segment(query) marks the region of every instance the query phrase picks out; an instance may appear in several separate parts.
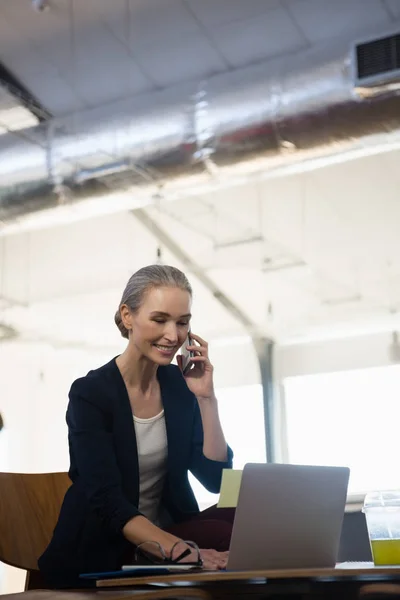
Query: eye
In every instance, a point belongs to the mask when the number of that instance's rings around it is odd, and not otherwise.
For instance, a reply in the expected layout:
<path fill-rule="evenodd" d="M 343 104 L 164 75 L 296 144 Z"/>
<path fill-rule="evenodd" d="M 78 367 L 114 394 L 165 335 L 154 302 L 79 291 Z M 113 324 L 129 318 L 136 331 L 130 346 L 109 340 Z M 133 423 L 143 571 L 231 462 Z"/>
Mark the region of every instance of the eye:
<path fill-rule="evenodd" d="M 189 324 L 189 322 L 178 322 L 179 327 L 180 326 L 187 327 Z"/>
<path fill-rule="evenodd" d="M 165 323 L 165 320 L 161 318 L 154 318 L 153 321 L 157 323 Z"/>

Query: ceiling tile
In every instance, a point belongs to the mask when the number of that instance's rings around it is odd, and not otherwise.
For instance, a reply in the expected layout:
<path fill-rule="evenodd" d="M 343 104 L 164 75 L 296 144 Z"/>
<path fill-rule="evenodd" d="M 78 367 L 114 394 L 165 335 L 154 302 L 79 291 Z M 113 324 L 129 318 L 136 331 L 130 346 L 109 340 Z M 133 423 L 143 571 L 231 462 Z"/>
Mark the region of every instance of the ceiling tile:
<path fill-rule="evenodd" d="M 27 86 L 35 95 L 44 107 L 48 110 L 55 116 L 60 116 L 74 111 L 83 109 L 85 105 L 84 101 L 78 97 L 73 89 L 61 76 L 54 74 L 50 76 L 42 74 L 39 76 L 26 73 L 23 80 Z"/>
<path fill-rule="evenodd" d="M 400 18 L 400 2 L 397 0 L 383 0 L 383 4 L 387 9 L 390 14 L 390 15 L 394 15 L 395 17 Z"/>
<path fill-rule="evenodd" d="M 23 29 L 14 25 L 0 13 L 0 59 L 17 77 L 21 77 L 21 73 L 28 69 L 32 72 L 38 73 L 43 71 L 43 63 L 46 62 L 46 57 L 41 54 L 40 50 L 33 45 L 29 36 L 24 35 Z"/>
<path fill-rule="evenodd" d="M 144 92 L 150 91 L 153 87 L 143 75 L 137 66 L 125 56 L 117 62 L 106 64 L 90 60 L 82 61 L 79 70 L 76 87 L 79 94 L 87 103 L 93 106 L 104 104 Z"/>
<path fill-rule="evenodd" d="M 224 70 L 224 64 L 216 52 L 211 46 L 205 37 L 200 34 L 195 35 L 191 35 L 189 39 L 176 41 L 163 48 L 149 48 L 137 53 L 136 58 L 138 62 L 158 85 L 163 86 L 168 86 L 185 81 L 198 80 Z"/>
<path fill-rule="evenodd" d="M 119 41 L 128 46 L 129 42 L 131 25 L 130 22 L 130 16 L 133 10 L 133 3 L 126 0 L 113 0 L 111 3 L 110 0 L 86 0 L 83 2 L 80 0 L 81 11 L 87 20 L 93 21 L 93 14 L 106 25 L 109 30 Z M 139 10 L 138 2 L 135 2 L 135 10 Z"/>
<path fill-rule="evenodd" d="M 289 15 L 282 9 L 271 10 L 261 17 L 221 27 L 213 33 L 215 42 L 231 64 L 237 67 L 243 66 L 252 62 L 277 56 L 305 47 L 305 42 Z"/>
<path fill-rule="evenodd" d="M 288 9 L 294 17 L 307 38 L 312 42 L 325 41 L 354 32 L 356 34 L 364 29 L 389 22 L 389 17 L 382 4 L 374 0 L 337 0 L 333 2 L 329 0 L 290 0 L 287 4 Z"/>
<path fill-rule="evenodd" d="M 54 106 L 58 115 L 75 110 L 83 104 L 76 100 L 75 96 L 80 97 L 83 103 L 94 104 L 105 103 L 134 94 L 145 92 L 154 87 L 141 71 L 130 55 L 125 40 L 117 37 L 110 26 L 102 20 L 102 14 L 91 5 L 91 0 L 76 4 L 73 38 L 70 26 L 70 17 L 67 10 L 67 3 L 59 1 L 53 4 L 51 10 L 41 15 L 30 9 L 24 12 L 8 9 L 0 20 L 0 58 L 38 98 L 43 98 L 43 84 L 48 95 L 43 102 L 46 107 Z M 54 85 L 57 80 L 62 92 Z M 76 43 L 72 50 L 72 40 Z M 120 17 L 122 17 L 120 1 Z"/>
<path fill-rule="evenodd" d="M 79 34 L 74 55 L 75 66 L 72 61 L 64 67 L 64 73 L 70 82 L 75 80 L 77 89 L 83 97 L 91 104 L 101 104 L 112 100 L 147 91 L 152 88 L 151 83 L 142 73 L 129 55 L 126 47 L 108 31 L 104 27 L 100 22 L 86 27 Z"/>
<path fill-rule="evenodd" d="M 65 2 L 52 3 L 52 9 L 41 14 L 33 10 L 29 2 L 3 2 L 0 5 L 0 21 L 15 30 L 18 34 L 14 36 L 13 40 L 8 40 L 10 48 L 17 49 L 21 42 L 29 41 L 34 49 L 42 42 L 52 39 L 56 43 L 60 34 L 64 36 L 69 34 L 69 23 L 68 4 Z"/>
<path fill-rule="evenodd" d="M 191 34 L 196 35 L 199 31 L 199 27 L 195 20 L 185 8 L 180 0 L 165 0 L 161 2 L 158 0 L 147 0 L 145 5 L 140 4 L 136 10 L 134 4 L 131 13 L 131 22 L 128 34 L 131 41 L 131 47 L 134 51 L 146 48 L 152 48 L 165 49 L 171 44 L 175 45 L 180 38 L 188 39 Z"/>
<path fill-rule="evenodd" d="M 277 8 L 280 4 L 280 0 L 229 0 L 229 3 L 225 0 L 189 0 L 185 0 L 193 12 L 201 22 L 212 30 L 222 25 L 228 24 L 236 21 L 240 21 L 262 15 L 273 8 Z"/>

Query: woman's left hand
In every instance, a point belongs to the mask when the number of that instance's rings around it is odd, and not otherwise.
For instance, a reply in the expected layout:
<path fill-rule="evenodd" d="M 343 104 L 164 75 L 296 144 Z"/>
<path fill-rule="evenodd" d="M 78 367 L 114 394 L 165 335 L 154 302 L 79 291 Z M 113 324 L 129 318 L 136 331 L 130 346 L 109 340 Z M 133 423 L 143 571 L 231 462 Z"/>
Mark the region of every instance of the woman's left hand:
<path fill-rule="evenodd" d="M 214 397 L 213 371 L 213 367 L 209 359 L 208 352 L 208 343 L 198 336 L 191 333 L 190 335 L 192 339 L 198 343 L 198 345 L 187 346 L 189 351 L 194 351 L 196 355 L 191 358 L 193 366 L 185 375 L 186 382 L 189 388 L 198 399 L 210 399 Z M 181 356 L 177 357 L 179 367 L 181 368 L 182 362 Z"/>

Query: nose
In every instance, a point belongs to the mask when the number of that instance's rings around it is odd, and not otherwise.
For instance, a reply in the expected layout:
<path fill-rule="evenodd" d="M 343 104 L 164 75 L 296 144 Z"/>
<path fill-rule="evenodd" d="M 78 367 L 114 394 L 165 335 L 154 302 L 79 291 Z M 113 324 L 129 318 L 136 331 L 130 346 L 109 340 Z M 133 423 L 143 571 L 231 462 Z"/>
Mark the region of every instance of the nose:
<path fill-rule="evenodd" d="M 177 327 L 175 323 L 168 323 L 164 331 L 164 336 L 168 343 L 172 345 L 172 344 L 176 345 L 178 341 L 178 332 Z"/>

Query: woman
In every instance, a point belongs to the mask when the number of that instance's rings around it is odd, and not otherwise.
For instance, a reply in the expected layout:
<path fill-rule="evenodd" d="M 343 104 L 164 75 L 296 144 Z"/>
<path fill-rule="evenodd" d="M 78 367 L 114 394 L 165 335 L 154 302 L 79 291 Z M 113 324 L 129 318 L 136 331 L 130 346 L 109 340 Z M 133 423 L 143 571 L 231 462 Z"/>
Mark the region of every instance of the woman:
<path fill-rule="evenodd" d="M 232 524 L 232 515 L 219 509 L 210 509 L 201 514 L 187 477 L 190 470 L 211 492 L 219 492 L 222 470 L 232 467 L 232 451 L 227 445 L 220 423 L 213 385 L 213 368 L 209 360 L 207 342 L 191 332 L 195 345 L 188 348 L 195 352 L 192 369 L 182 376 L 182 357 L 178 356 L 178 367 L 170 363 L 187 338 L 190 327 L 192 291 L 186 276 L 175 267 L 154 265 L 141 269 L 130 278 L 115 317 L 116 324 L 128 343 L 126 350 L 114 360 L 74 382 L 70 391 L 67 413 L 72 485 L 66 494 L 52 540 L 39 561 L 39 567 L 50 586 L 63 587 L 82 585 L 79 573 L 115 570 L 132 562 L 135 548 L 146 542 L 157 542 L 167 556 L 180 540 L 191 540 L 199 545 L 204 568 L 225 568 Z M 195 551 L 181 543 L 188 555 L 184 560 L 196 560 Z M 155 548 L 155 543 L 145 546 Z"/>

